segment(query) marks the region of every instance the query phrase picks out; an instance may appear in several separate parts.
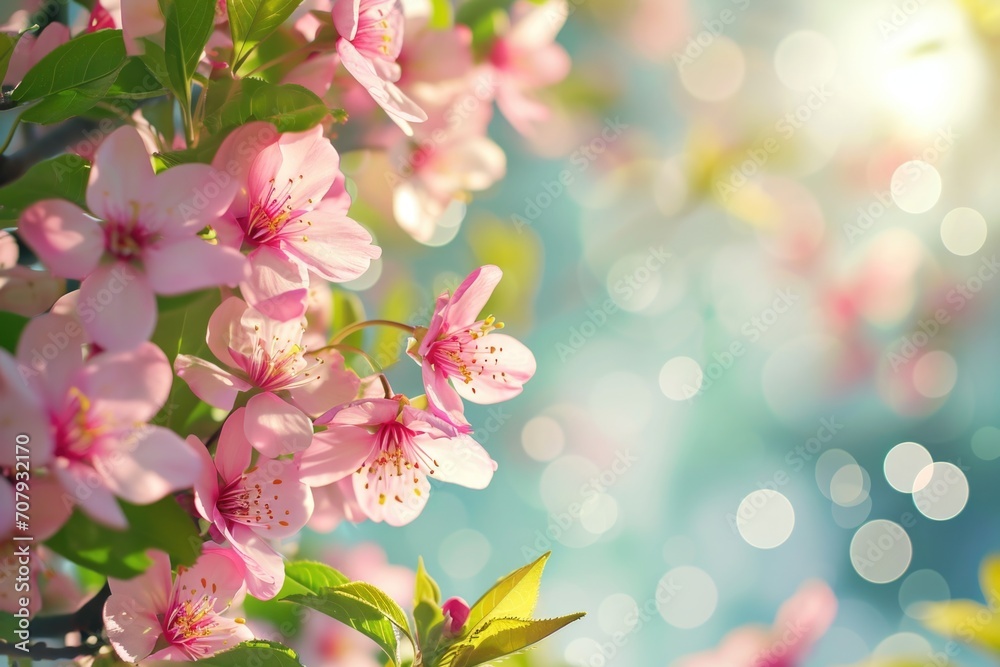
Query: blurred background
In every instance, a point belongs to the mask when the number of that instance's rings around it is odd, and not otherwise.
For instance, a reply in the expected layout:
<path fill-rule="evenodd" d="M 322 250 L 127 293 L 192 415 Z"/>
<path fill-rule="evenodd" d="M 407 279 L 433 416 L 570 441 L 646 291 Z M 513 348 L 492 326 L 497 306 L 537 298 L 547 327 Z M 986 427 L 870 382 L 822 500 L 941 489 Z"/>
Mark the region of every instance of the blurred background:
<path fill-rule="evenodd" d="M 980 561 L 1000 546 L 995 522 L 1000 451 L 997 244 L 997 98 L 1000 4 L 992 0 L 911 0 L 817 3 L 776 0 L 569 0 L 570 15 L 558 39 L 574 58 L 570 78 L 544 94 L 554 111 L 543 131 L 526 140 L 497 115 L 489 132 L 508 152 L 508 175 L 425 247 L 397 230 L 375 206 L 352 213 L 375 230 L 387 256 L 404 254 L 413 261 L 381 265 L 353 286 L 367 304 L 389 303 L 392 316 L 426 321 L 433 298 L 481 263 L 497 263 L 506 273 L 489 309 L 536 352 L 538 373 L 519 399 L 498 407 L 469 406 L 469 417 L 501 469 L 485 492 L 437 486 L 423 516 L 400 530 L 372 524 L 342 525 L 330 536 L 310 535 L 311 548 L 376 540 L 385 546 L 390 562 L 412 566 L 421 554 L 446 594 L 473 598 L 499 575 L 552 550 L 541 615 L 587 610 L 588 616 L 531 653 L 538 665 L 670 665 L 681 656 L 713 647 L 732 629 L 750 622 L 770 625 L 779 606 L 810 578 L 826 581 L 840 600 L 836 620 L 804 665 L 852 664 L 876 656 L 914 655 L 930 665 L 946 641 L 921 628 L 921 602 L 982 597 L 976 577 Z M 390 374 L 395 384 L 419 383 L 416 366 L 404 358 Z M 385 359 L 399 356 L 401 341 L 391 335 L 370 342 Z M 974 649 L 962 647 L 952 657 L 962 665 L 988 664 Z M 347 169 L 361 170 L 374 156 L 346 155 Z M 358 184 L 368 201 L 378 201 L 378 184 Z"/>

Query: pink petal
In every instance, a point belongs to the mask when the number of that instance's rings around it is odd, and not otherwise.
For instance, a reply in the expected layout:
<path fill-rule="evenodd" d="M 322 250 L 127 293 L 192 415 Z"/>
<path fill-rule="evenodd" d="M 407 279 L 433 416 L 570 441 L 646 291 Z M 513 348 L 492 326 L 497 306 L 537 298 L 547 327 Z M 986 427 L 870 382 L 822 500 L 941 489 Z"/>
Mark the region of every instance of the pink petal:
<path fill-rule="evenodd" d="M 199 398 L 214 407 L 225 410 L 231 410 L 239 393 L 251 389 L 250 384 L 213 364 L 202 359 L 188 355 L 180 354 L 175 358 L 174 367 L 177 376 L 185 381 L 193 393 Z"/>
<path fill-rule="evenodd" d="M 128 220 L 134 215 L 133 204 L 147 202 L 154 189 L 154 174 L 146 148 L 137 130 L 130 126 L 123 126 L 113 132 L 103 140 L 96 152 L 86 196 L 88 209 L 102 220 Z"/>
<path fill-rule="evenodd" d="M 37 539 L 46 539 L 56 533 L 70 517 L 73 507 L 72 499 L 66 496 L 58 479 L 52 475 L 34 476 L 31 487 L 33 493 L 42 498 L 51 499 L 47 502 L 39 503 L 32 506 L 31 523 L 32 535 Z"/>
<path fill-rule="evenodd" d="M 282 83 L 300 85 L 320 97 L 325 96 L 331 87 L 337 67 L 340 61 L 335 53 L 328 54 L 316 54 L 293 68 L 283 79 Z"/>
<path fill-rule="evenodd" d="M 266 246 L 262 246 L 253 251 L 248 257 L 251 265 L 251 277 L 240 284 L 241 292 L 249 305 L 267 316 L 280 321 L 288 321 L 301 318 L 305 313 L 308 290 L 308 273 L 305 266 L 299 262 L 291 260 L 285 253 Z"/>
<path fill-rule="evenodd" d="M 429 404 L 433 410 L 442 412 L 451 423 L 456 426 L 464 426 L 466 422 L 464 415 L 464 403 L 445 374 L 432 370 L 429 363 L 423 363 L 422 368 L 422 376 L 424 387 Z"/>
<path fill-rule="evenodd" d="M 149 550 L 146 555 L 152 560 L 152 564 L 141 574 L 134 578 L 126 580 L 109 578 L 108 582 L 113 596 L 119 596 L 131 602 L 135 608 L 157 614 L 167 612 L 172 586 L 172 578 L 169 557 L 163 552 L 155 550 Z"/>
<path fill-rule="evenodd" d="M 282 556 L 278 553 L 263 539 L 247 526 L 236 524 L 227 536 L 236 552 L 242 560 L 246 569 L 246 580 L 248 593 L 259 599 L 264 600 L 273 598 L 280 590 L 284 582 L 284 564 Z"/>
<path fill-rule="evenodd" d="M 339 36 L 352 41 L 356 35 L 358 27 L 361 0 L 335 0 L 332 11 L 333 22 Z"/>
<path fill-rule="evenodd" d="M 272 458 L 306 449 L 312 440 L 313 429 L 311 420 L 297 408 L 287 403 L 272 393 L 262 393 L 251 398 L 246 407 L 245 429 L 246 437 L 257 450 L 265 456 Z"/>
<path fill-rule="evenodd" d="M 485 265 L 472 272 L 455 291 L 451 298 L 445 316 L 448 324 L 444 327 L 444 333 L 451 333 L 457 330 L 468 328 L 472 324 L 478 321 L 480 315 L 502 277 L 502 271 L 494 265 Z"/>
<path fill-rule="evenodd" d="M 487 349 L 495 348 L 496 352 L 489 352 L 487 359 L 491 358 L 495 363 L 484 362 L 492 372 L 485 371 L 480 374 L 474 374 L 470 383 L 459 381 L 454 382 L 455 389 L 462 397 L 471 402 L 482 404 L 489 404 L 508 400 L 521 392 L 524 384 L 532 377 L 536 369 L 536 363 L 533 355 L 529 349 L 513 337 L 503 334 L 491 333 L 477 341 L 481 353 L 487 356 Z"/>
<path fill-rule="evenodd" d="M 790 627 L 796 628 L 795 639 L 792 645 L 786 647 L 791 655 L 798 656 L 805 654 L 811 647 L 829 628 L 836 617 L 838 602 L 832 590 L 823 581 L 808 581 L 802 585 L 795 595 L 784 603 L 780 609 L 775 620 L 775 631 L 780 634 Z"/>
<path fill-rule="evenodd" d="M 14 468 L 16 460 L 16 454 L 20 453 L 15 446 L 19 435 L 27 435 L 30 440 L 30 463 L 32 468 L 41 467 L 50 462 L 54 448 L 49 419 L 42 403 L 36 393 L 30 390 L 21 377 L 21 370 L 13 357 L 4 350 L 0 350 L 0 423 L 2 427 L 0 435 L 8 445 L 0 450 L 0 466 Z"/>
<path fill-rule="evenodd" d="M 151 286 L 157 294 L 174 295 L 216 286 L 225 285 L 233 287 L 248 277 L 249 267 L 245 256 L 237 250 L 221 245 L 214 245 L 196 236 L 183 239 L 166 239 L 145 249 L 143 258 L 146 272 Z"/>
<path fill-rule="evenodd" d="M 245 434 L 246 408 L 238 408 L 227 419 L 222 427 L 215 457 L 215 464 L 224 483 L 228 483 L 238 478 L 251 466 L 252 448 Z"/>
<path fill-rule="evenodd" d="M 378 425 L 395 419 L 399 411 L 399 401 L 394 399 L 372 398 L 358 401 L 345 407 L 335 408 L 316 420 L 316 424 L 361 425 L 365 426 Z"/>
<path fill-rule="evenodd" d="M 265 148 L 278 140 L 279 135 L 274 126 L 265 122 L 255 121 L 242 126 L 231 132 L 221 144 L 212 162 L 212 167 L 232 177 L 237 185 L 237 190 L 229 211 L 237 217 L 244 217 L 248 212 L 248 197 L 247 189 L 248 177 L 254 158 Z"/>
<path fill-rule="evenodd" d="M 34 317 L 47 311 L 66 290 L 66 281 L 51 275 L 48 271 L 31 269 L 25 266 L 17 266 L 5 271 L 5 276 L 0 277 L 0 309 L 27 317 Z"/>
<path fill-rule="evenodd" d="M 19 255 L 18 245 L 16 239 L 7 231 L 0 230 L 0 269 L 4 270 L 8 270 L 16 265 Z"/>
<path fill-rule="evenodd" d="M 237 297 L 229 297 L 215 309 L 209 321 L 206 339 L 210 350 L 217 359 L 228 367 L 235 367 L 236 363 L 230 354 L 230 347 L 241 349 L 243 341 L 237 338 L 245 338 L 241 320 L 248 307 L 246 303 Z"/>
<path fill-rule="evenodd" d="M 179 596 L 200 598 L 204 595 L 215 599 L 214 612 L 220 613 L 226 610 L 238 596 L 242 595 L 245 583 L 246 569 L 240 556 L 231 549 L 218 547 L 206 547 L 202 554 L 190 568 L 180 569 L 173 585 L 172 607 Z"/>
<path fill-rule="evenodd" d="M 97 268 L 105 247 L 104 233 L 99 223 L 74 204 L 63 200 L 44 200 L 30 206 L 22 212 L 19 221 L 19 233 L 27 245 L 31 247 L 42 263 L 56 276 L 80 280 L 86 277 Z"/>
<path fill-rule="evenodd" d="M 416 484 L 398 484 L 398 488 L 391 487 L 387 489 L 379 485 L 375 479 L 379 472 L 369 474 L 361 473 L 352 475 L 355 494 L 362 511 L 373 521 L 386 523 L 391 526 L 400 527 L 413 521 L 422 511 L 428 500 L 430 492 L 430 485 L 425 475 L 419 471 L 413 471 L 413 479 L 407 476 L 407 480 L 416 479 Z M 389 480 L 399 482 L 402 476 L 394 476 Z M 397 495 L 400 500 L 396 500 Z"/>
<path fill-rule="evenodd" d="M 311 380 L 307 383 L 288 390 L 292 402 L 310 416 L 318 416 L 333 407 L 350 402 L 357 397 L 361 379 L 353 372 L 345 368 L 343 356 L 337 351 L 332 349 L 325 349 L 318 353 L 306 353 L 305 358 L 311 362 L 323 360 L 310 370 Z"/>
<path fill-rule="evenodd" d="M 483 489 L 488 486 L 497 467 L 496 463 L 482 447 L 469 436 L 461 436 L 456 438 L 438 438 L 418 437 L 417 441 L 419 446 L 428 457 L 437 462 L 433 478 L 438 481 L 452 483 L 473 489 Z"/>
<path fill-rule="evenodd" d="M 214 460 L 203 443 L 195 435 L 189 435 L 185 441 L 197 455 L 200 460 L 200 474 L 194 485 L 194 507 L 201 517 L 210 522 L 214 521 L 215 509 L 219 496 L 219 485 L 218 480 L 219 474 Z"/>
<path fill-rule="evenodd" d="M 150 196 L 154 213 L 152 218 L 159 221 L 157 228 L 166 234 L 196 233 L 206 226 L 212 225 L 230 208 L 233 198 L 239 189 L 239 183 L 230 175 L 205 164 L 180 164 L 156 175 L 153 182 L 153 191 Z"/>
<path fill-rule="evenodd" d="M 167 400 L 173 379 L 170 365 L 165 355 L 155 344 L 146 342 L 129 352 L 103 352 L 94 356 L 82 370 L 78 377 L 79 387 L 92 403 L 94 411 L 109 423 L 123 426 L 146 422 L 154 417 Z"/>
<path fill-rule="evenodd" d="M 143 37 L 148 37 L 163 31 L 165 24 L 165 19 L 160 11 L 158 2 L 130 0 L 124 0 L 121 4 L 121 16 L 123 35 L 128 55 L 137 55 L 143 53 L 144 48 L 138 40 Z"/>
<path fill-rule="evenodd" d="M 89 307 L 94 315 L 90 321 L 84 316 L 84 327 L 94 342 L 106 350 L 128 350 L 149 339 L 155 327 L 157 311 L 155 296 L 146 276 L 127 264 L 121 262 L 98 268 L 81 283 L 80 300 Z"/>
<path fill-rule="evenodd" d="M 270 198 L 273 184 L 288 184 L 282 186 L 282 192 L 289 198 L 286 204 L 293 211 L 309 211 L 324 197 L 339 174 L 339 155 L 328 139 L 323 136 L 322 127 L 318 126 L 305 132 L 283 134 L 278 143 L 265 149 L 255 162 L 250 174 L 250 192 Z"/>
<path fill-rule="evenodd" d="M 94 466 L 102 475 L 107 485 L 113 493 L 129 502 L 136 504 L 150 504 L 173 492 L 193 486 L 201 472 L 201 459 L 196 451 L 173 431 L 159 426 L 144 426 L 122 436 L 121 447 L 112 450 L 105 456 L 95 456 L 93 460 Z"/>
<path fill-rule="evenodd" d="M 156 614 L 166 612 L 171 583 L 170 567 L 166 555 L 161 552 L 151 552 L 154 563 L 145 573 L 131 580 L 108 579 L 112 594 L 106 602 L 103 611 L 105 630 L 111 643 L 119 657 L 130 662 L 137 662 L 150 654 L 163 632 Z"/>
<path fill-rule="evenodd" d="M 380 77 L 373 64 L 366 58 L 348 40 L 340 39 L 337 43 L 337 51 L 346 69 L 368 92 L 371 96 L 405 132 L 409 128 L 407 122 L 422 122 L 427 120 L 427 114 L 412 100 L 403 93 L 395 84 Z"/>
<path fill-rule="evenodd" d="M 45 402 L 54 405 L 61 405 L 74 379 L 75 374 L 83 367 L 83 346 L 88 340 L 79 321 L 73 316 L 49 313 L 32 319 L 24 329 L 18 342 L 17 357 L 19 374 L 39 395 Z"/>
<path fill-rule="evenodd" d="M 106 486 L 104 481 L 91 467 L 78 463 L 70 462 L 62 458 L 57 458 L 51 470 L 59 480 L 66 493 L 74 495 L 81 509 L 93 519 L 114 529 L 125 530 L 128 526 L 126 517 L 114 497 Z"/>
<path fill-rule="evenodd" d="M 299 465 L 300 480 L 313 487 L 326 486 L 346 477 L 357 470 L 364 463 L 375 447 L 375 436 L 363 428 L 352 426 L 335 426 L 313 436 L 313 442 L 301 457 Z"/>
<path fill-rule="evenodd" d="M 426 333 L 418 349 L 417 356 L 408 350 L 409 355 L 420 364 L 421 362 L 420 356 L 426 355 L 432 344 L 440 337 L 448 333 L 447 327 L 446 315 L 451 297 L 446 291 L 437 297 L 430 322 Z"/>
<path fill-rule="evenodd" d="M 341 521 L 345 519 L 354 523 L 359 523 L 365 520 L 365 516 L 357 502 L 353 487 L 353 480 L 349 477 L 330 485 L 313 489 L 315 506 L 313 514 L 308 525 L 312 530 L 323 533 L 328 533 L 335 529 Z"/>
<path fill-rule="evenodd" d="M 367 271 L 372 260 L 381 256 L 381 248 L 372 245 L 372 236 L 360 225 L 352 219 L 321 210 L 306 212 L 301 218 L 286 225 L 287 235 L 282 237 L 282 247 L 298 258 L 318 275 L 333 282 L 344 282 L 355 279 Z"/>
<path fill-rule="evenodd" d="M 244 523 L 263 537 L 278 539 L 293 536 L 305 525 L 312 513 L 314 505 L 311 492 L 308 486 L 300 482 L 297 464 L 290 460 L 260 459 L 252 471 L 246 474 L 245 486 L 251 489 L 262 498 L 261 503 L 265 505 L 260 515 L 255 516 L 253 522 L 248 518 Z"/>

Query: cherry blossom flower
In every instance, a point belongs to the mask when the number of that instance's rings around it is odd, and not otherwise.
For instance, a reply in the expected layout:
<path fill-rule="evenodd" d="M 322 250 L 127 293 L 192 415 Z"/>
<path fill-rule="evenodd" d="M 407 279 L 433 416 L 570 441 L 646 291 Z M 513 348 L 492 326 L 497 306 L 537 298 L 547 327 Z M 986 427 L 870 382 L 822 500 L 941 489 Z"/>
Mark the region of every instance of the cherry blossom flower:
<path fill-rule="evenodd" d="M 487 265 L 472 272 L 451 295 L 444 293 L 438 297 L 428 328 L 418 327 L 408 346 L 409 355 L 422 366 L 422 374 L 428 400 L 432 407 L 444 411 L 456 425 L 464 424 L 462 398 L 477 403 L 490 404 L 510 399 L 521 392 L 524 383 L 532 377 L 536 368 L 535 356 L 521 343 L 508 335 L 493 333 L 504 326 L 491 316 L 481 320 L 477 319 L 503 274 L 497 266 Z"/>
<path fill-rule="evenodd" d="M 245 568 L 239 556 L 230 549 L 207 547 L 191 568 L 178 567 L 176 576 L 172 581 L 169 558 L 161 552 L 150 552 L 153 563 L 146 572 L 130 580 L 109 579 L 111 594 L 104 606 L 103 617 L 108 638 L 120 658 L 128 662 L 167 660 L 192 661 L 210 656 L 254 638 L 243 618 L 231 618 L 225 614 L 230 607 L 240 602 L 245 592 Z"/>
<path fill-rule="evenodd" d="M 20 215 L 19 234 L 55 276 L 81 280 L 80 298 L 102 314 L 83 322 L 91 339 L 106 350 L 127 350 L 150 338 L 157 316 L 155 294 L 174 295 L 218 285 L 236 285 L 245 274 L 246 260 L 239 252 L 220 244 L 212 245 L 197 235 L 201 229 L 216 222 L 229 206 L 236 189 L 235 183 L 213 179 L 214 170 L 206 165 L 184 163 L 155 176 L 140 134 L 132 127 L 120 127 L 105 139 L 97 150 L 87 190 L 87 206 L 97 219 L 66 200 L 43 200 L 32 205 Z"/>
<path fill-rule="evenodd" d="M 511 9 L 511 21 L 509 30 L 495 40 L 489 56 L 489 66 L 493 68 L 498 78 L 496 99 L 499 109 L 515 129 L 526 135 L 531 133 L 533 124 L 548 118 L 549 110 L 545 105 L 532 98 L 532 92 L 557 83 L 566 77 L 570 69 L 570 59 L 564 48 L 554 41 L 569 12 L 566 0 L 548 0 L 542 4 L 518 0 Z"/>
<path fill-rule="evenodd" d="M 7 231 L 0 231 L 0 309 L 28 317 L 36 316 L 48 310 L 65 290 L 65 281 L 54 277 L 45 271 L 37 271 L 25 266 L 17 265 L 19 252 L 16 240 Z"/>
<path fill-rule="evenodd" d="M 237 297 L 230 297 L 216 309 L 209 321 L 207 339 L 209 349 L 228 370 L 201 358 L 180 354 L 175 359 L 175 370 L 197 396 L 214 407 L 231 410 L 239 392 L 259 391 L 247 402 L 247 433 L 256 448 L 267 456 L 275 457 L 305 449 L 312 440 L 312 424 L 308 416 L 317 416 L 336 405 L 348 402 L 356 397 L 360 381 L 356 374 L 344 368 L 344 358 L 335 349 L 324 349 L 315 353 L 309 353 L 302 344 L 305 329 L 303 320 L 281 322 L 265 317 Z"/>
<path fill-rule="evenodd" d="M 201 453 L 203 460 L 202 474 L 195 487 L 195 508 L 204 519 L 210 522 L 217 536 L 229 541 L 246 564 L 248 592 L 261 599 L 270 599 L 278 593 L 284 581 L 283 558 L 268 544 L 267 539 L 280 539 L 294 535 L 306 524 L 313 510 L 313 501 L 310 489 L 299 481 L 299 471 L 294 461 L 260 458 L 252 465 L 252 448 L 245 430 L 245 408 L 235 410 L 223 425 L 214 459 L 193 435 L 187 440 Z"/>
<path fill-rule="evenodd" d="M 366 230 L 347 216 L 350 201 L 339 166 L 339 154 L 322 134 L 322 127 L 299 133 L 274 134 L 273 127 L 265 123 L 250 123 L 231 133 L 219 148 L 213 163 L 217 168 L 236 174 L 240 188 L 229 209 L 229 216 L 217 226 L 221 242 L 248 249 L 252 273 L 240 285 L 242 296 L 254 307 L 269 317 L 284 321 L 298 319 L 305 313 L 310 270 L 331 282 L 344 282 L 359 277 L 381 253 Z"/>
<path fill-rule="evenodd" d="M 803 585 L 796 594 L 781 606 L 772 629 L 749 626 L 735 630 L 727 635 L 717 649 L 689 656 L 677 663 L 677 667 L 794 667 L 800 664 L 813 645 L 826 631 L 833 621 L 837 610 L 837 600 L 828 586 L 822 582 L 812 581 Z"/>
<path fill-rule="evenodd" d="M 53 567 L 56 556 L 43 547 L 36 547 L 25 541 L 8 541 L 0 545 L 0 612 L 17 613 L 22 606 L 19 601 L 24 597 L 28 598 L 27 612 L 32 616 L 44 609 L 48 614 L 69 613 L 75 611 L 84 601 L 82 592 L 71 576 Z M 25 565 L 28 569 L 27 582 L 22 572 Z"/>
<path fill-rule="evenodd" d="M 408 123 L 427 120 L 427 114 L 393 83 L 400 79 L 401 70 L 396 61 L 402 47 L 404 28 L 404 16 L 398 0 L 336 0 L 333 6 L 332 14 L 334 25 L 340 37 L 337 41 L 336 48 L 344 67 L 369 93 L 372 97 L 407 134 L 413 133 Z"/>
<path fill-rule="evenodd" d="M 49 523 L 63 520 L 74 502 L 97 521 L 122 530 L 128 523 L 115 497 L 137 504 L 150 504 L 175 491 L 192 486 L 200 473 L 200 458 L 174 431 L 146 424 L 166 402 L 172 381 L 170 365 L 162 351 L 151 343 L 144 343 L 129 352 L 100 352 L 85 360 L 81 348 L 84 341 L 80 324 L 71 316 L 51 313 L 33 319 L 22 333 L 15 358 L 0 349 L 0 423 L 3 435 L 11 443 L 20 432 L 30 436 L 32 470 L 45 467 L 63 487 L 63 497 L 44 504 L 54 511 Z M 14 467 L 14 448 L 0 454 L 0 467 Z"/>
<path fill-rule="evenodd" d="M 324 486 L 351 475 L 358 504 L 369 519 L 395 526 L 405 525 L 417 517 L 426 504 L 430 489 L 429 478 L 477 489 L 485 488 L 492 479 L 496 464 L 479 444 L 448 422 L 426 411 L 413 407 L 406 398 L 398 395 L 390 399 L 381 398 L 363 399 L 335 409 L 317 420 L 317 424 L 327 425 L 327 429 L 315 435 L 311 446 L 301 456 L 301 479 L 312 486 Z"/>
<path fill-rule="evenodd" d="M 69 41 L 70 37 L 69 28 L 63 24 L 54 22 L 48 24 L 37 36 L 27 32 L 21 35 L 11 54 L 3 81 L 3 86 L 15 86 L 20 83 L 26 73 L 45 56 L 61 45 Z"/>

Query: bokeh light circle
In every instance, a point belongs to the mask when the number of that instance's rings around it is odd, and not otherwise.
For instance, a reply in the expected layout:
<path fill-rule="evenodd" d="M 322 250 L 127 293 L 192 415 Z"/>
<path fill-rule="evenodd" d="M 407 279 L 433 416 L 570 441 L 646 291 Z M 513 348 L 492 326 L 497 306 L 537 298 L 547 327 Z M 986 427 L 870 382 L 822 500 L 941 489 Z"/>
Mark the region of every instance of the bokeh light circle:
<path fill-rule="evenodd" d="M 1000 428 L 993 426 L 984 426 L 977 430 L 972 436 L 971 445 L 973 452 L 978 458 L 988 461 L 1000 458 Z"/>
<path fill-rule="evenodd" d="M 522 427 L 521 439 L 523 450 L 533 459 L 539 461 L 549 461 L 555 458 L 562 452 L 565 445 L 565 435 L 561 425 L 553 418 L 542 415 L 531 419 Z"/>
<path fill-rule="evenodd" d="M 950 588 L 944 577 L 935 570 L 923 569 L 912 572 L 902 581 L 899 592 L 899 603 L 901 609 L 906 615 L 919 620 L 927 615 L 926 603 L 948 601 L 951 597 Z"/>
<path fill-rule="evenodd" d="M 954 464 L 947 462 L 935 462 L 923 469 L 918 475 L 916 485 L 921 489 L 913 494 L 914 503 L 919 511 L 929 519 L 941 521 L 948 520 L 956 516 L 964 509 L 969 497 L 969 483 L 964 473 Z"/>
<path fill-rule="evenodd" d="M 933 458 L 927 449 L 915 442 L 903 442 L 892 448 L 885 457 L 884 468 L 886 479 L 893 488 L 903 493 L 912 493 L 920 489 L 915 484 L 919 473 L 927 466 L 933 463 Z"/>
<path fill-rule="evenodd" d="M 691 566 L 681 566 L 668 571 L 660 580 L 654 598 L 659 612 L 666 622 L 672 626 L 682 629 L 692 629 L 703 625 L 715 612 L 718 601 L 718 591 L 715 583 L 711 576 L 699 568 Z"/>
<path fill-rule="evenodd" d="M 937 204 L 942 191 L 942 181 L 940 175 L 933 165 L 920 160 L 911 160 L 900 165 L 894 172 L 891 179 L 891 195 L 893 200 L 900 209 L 908 213 L 919 214 L 927 211 Z"/>
<path fill-rule="evenodd" d="M 862 578 L 873 583 L 888 583 L 897 579 L 904 574 L 912 559 L 913 552 L 912 543 L 905 529 L 900 525 L 888 520 L 873 520 L 860 527 L 855 534 L 850 544 L 850 556 L 853 567 Z"/>
<path fill-rule="evenodd" d="M 952 253 L 959 256 L 968 256 L 974 254 L 982 248 L 987 238 L 988 230 L 987 222 L 984 216 L 974 209 L 966 207 L 960 207 L 952 210 L 945 216 L 941 224 L 940 231 L 942 241 L 946 248 Z"/>
<path fill-rule="evenodd" d="M 785 495 L 770 489 L 760 489 L 747 495 L 740 504 L 736 516 L 736 524 L 741 537 L 750 545 L 760 549 L 771 549 L 779 546 L 787 540 L 793 531 L 795 520 L 794 508 Z"/>
<path fill-rule="evenodd" d="M 688 400 L 696 395 L 702 386 L 704 376 L 701 366 L 694 359 L 684 356 L 679 356 L 671 359 L 664 364 L 659 375 L 659 386 L 664 395 L 671 400 L 680 401 Z"/>
<path fill-rule="evenodd" d="M 913 386 L 923 396 L 929 398 L 941 398 L 949 394 L 956 384 L 958 373 L 958 366 L 953 356 L 947 352 L 940 350 L 932 350 L 921 356 L 913 366 Z"/>
<path fill-rule="evenodd" d="M 830 40 L 820 33 L 809 30 L 800 30 L 789 35 L 781 41 L 775 51 L 774 64 L 779 80 L 792 90 L 805 92 L 814 87 L 822 86 L 831 80 L 837 69 L 837 52 Z"/>

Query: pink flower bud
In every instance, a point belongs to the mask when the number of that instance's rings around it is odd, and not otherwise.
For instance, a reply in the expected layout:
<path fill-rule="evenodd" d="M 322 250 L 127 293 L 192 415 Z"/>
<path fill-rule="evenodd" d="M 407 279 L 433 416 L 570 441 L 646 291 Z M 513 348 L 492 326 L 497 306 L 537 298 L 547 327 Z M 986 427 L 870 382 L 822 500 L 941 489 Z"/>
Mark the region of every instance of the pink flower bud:
<path fill-rule="evenodd" d="M 463 599 L 459 597 L 453 597 L 442 603 L 442 608 L 445 618 L 445 634 L 453 636 L 460 634 L 470 614 L 470 608 L 467 602 Z"/>

